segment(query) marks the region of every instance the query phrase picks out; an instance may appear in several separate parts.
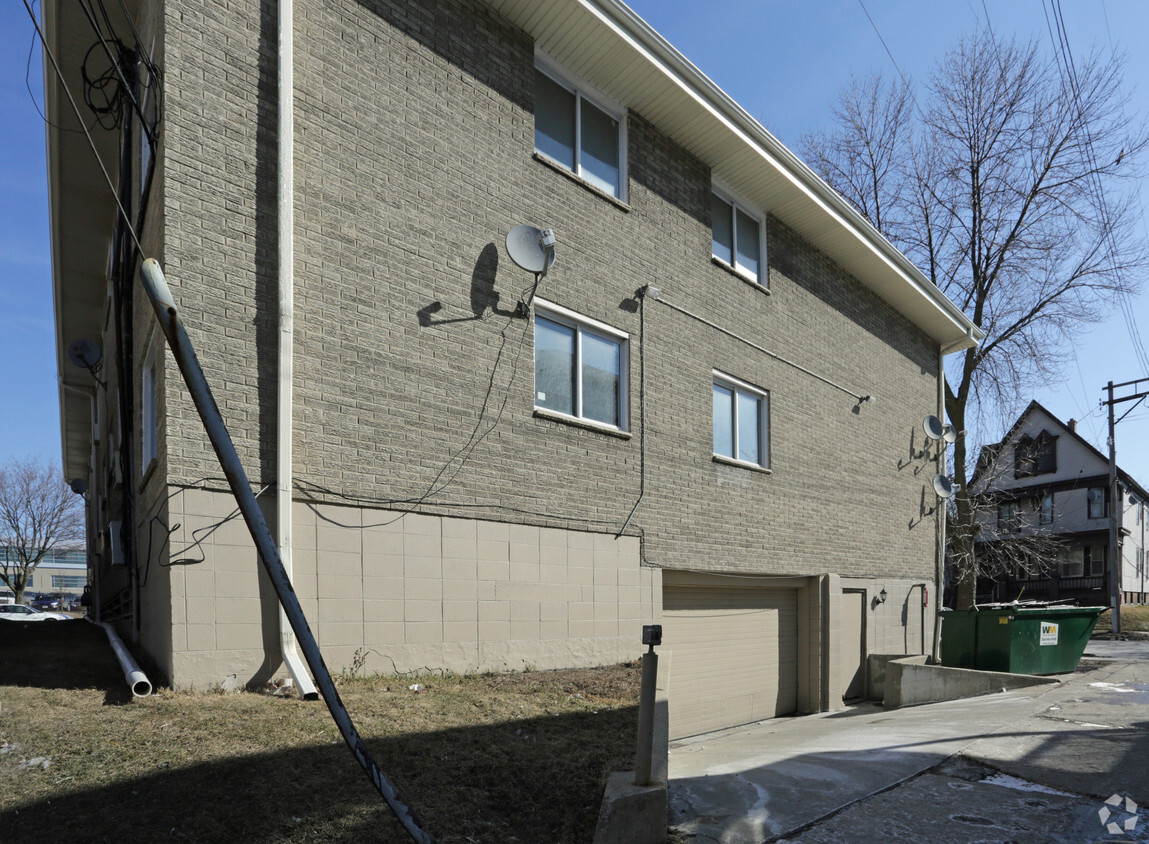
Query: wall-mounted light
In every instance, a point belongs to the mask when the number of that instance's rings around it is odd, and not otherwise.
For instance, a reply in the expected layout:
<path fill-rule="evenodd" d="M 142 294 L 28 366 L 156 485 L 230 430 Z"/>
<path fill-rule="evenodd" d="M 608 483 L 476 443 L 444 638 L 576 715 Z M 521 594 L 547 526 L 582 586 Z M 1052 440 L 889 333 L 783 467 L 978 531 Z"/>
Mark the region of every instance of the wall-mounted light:
<path fill-rule="evenodd" d="M 886 601 L 888 596 L 887 591 L 883 588 L 880 592 L 878 596 L 879 602 L 884 604 Z"/>

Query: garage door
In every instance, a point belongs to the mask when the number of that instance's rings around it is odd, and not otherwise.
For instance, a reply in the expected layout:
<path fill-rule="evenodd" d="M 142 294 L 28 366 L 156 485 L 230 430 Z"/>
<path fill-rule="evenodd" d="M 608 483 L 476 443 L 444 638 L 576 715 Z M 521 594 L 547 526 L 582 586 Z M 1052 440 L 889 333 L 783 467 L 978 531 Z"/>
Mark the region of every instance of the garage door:
<path fill-rule="evenodd" d="M 796 590 L 747 586 L 743 580 L 729 586 L 666 584 L 664 579 L 663 616 L 663 645 L 673 652 L 670 683 L 669 730 L 673 739 L 792 713 L 797 707 L 797 623 Z"/>

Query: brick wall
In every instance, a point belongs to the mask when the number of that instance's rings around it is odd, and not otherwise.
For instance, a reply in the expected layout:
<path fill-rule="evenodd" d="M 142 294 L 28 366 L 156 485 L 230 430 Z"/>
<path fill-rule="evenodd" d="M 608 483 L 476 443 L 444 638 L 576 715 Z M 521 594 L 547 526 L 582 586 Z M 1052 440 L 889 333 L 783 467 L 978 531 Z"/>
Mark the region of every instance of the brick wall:
<path fill-rule="evenodd" d="M 528 38 L 477 2 L 307 2 L 296 5 L 296 480 L 317 501 L 397 508 L 417 499 L 428 512 L 608 533 L 621 527 L 640 494 L 645 436 L 645 495 L 627 531 L 641 536 L 645 563 L 685 568 L 932 577 L 935 521 L 920 517 L 933 504 L 928 472 L 905 465 L 914 428 L 936 407 L 936 346 L 773 216 L 768 218 L 769 293 L 710 263 L 709 169 L 635 113 L 628 115 L 629 203 L 608 200 L 533 157 L 533 46 Z M 168 5 L 167 272 L 229 426 L 253 478 L 271 478 L 274 458 L 274 110 L 267 100 L 274 92 L 274 21 L 267 6 L 182 2 Z M 508 315 L 531 278 L 508 261 L 502 246 L 507 230 L 524 221 L 556 230 L 558 260 L 538 295 L 631 334 L 629 439 L 534 416 L 530 323 Z M 711 370 L 718 369 L 770 391 L 772 474 L 719 464 L 711 458 Z M 170 477 L 182 482 L 219 474 L 187 399 L 167 392 Z M 876 396 L 872 406 L 656 302 L 639 305 L 633 292 L 651 282 L 667 299 L 857 393 Z M 639 385 L 644 366 L 646 419 L 641 419 Z"/>

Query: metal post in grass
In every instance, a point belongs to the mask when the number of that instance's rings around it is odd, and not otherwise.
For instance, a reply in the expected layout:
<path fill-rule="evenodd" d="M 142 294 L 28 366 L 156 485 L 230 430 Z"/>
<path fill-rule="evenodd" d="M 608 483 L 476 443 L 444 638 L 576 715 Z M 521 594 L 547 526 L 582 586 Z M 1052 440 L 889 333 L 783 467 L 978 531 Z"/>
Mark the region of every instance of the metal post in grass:
<path fill-rule="evenodd" d="M 658 656 L 653 649 L 657 645 L 661 645 L 662 625 L 644 625 L 642 643 L 648 645 L 648 652 L 642 655 L 642 675 L 641 679 L 635 786 L 650 786 L 652 763 L 655 702 L 656 694 Z"/>
<path fill-rule="evenodd" d="M 325 702 L 348 747 L 400 822 L 416 842 L 430 844 L 434 840 L 421 826 L 412 809 L 370 755 L 341 700 L 282 562 L 279 553 L 197 358 L 159 264 L 155 259 L 146 259 L 141 268 L 143 284 L 223 470 L 267 572 Z"/>

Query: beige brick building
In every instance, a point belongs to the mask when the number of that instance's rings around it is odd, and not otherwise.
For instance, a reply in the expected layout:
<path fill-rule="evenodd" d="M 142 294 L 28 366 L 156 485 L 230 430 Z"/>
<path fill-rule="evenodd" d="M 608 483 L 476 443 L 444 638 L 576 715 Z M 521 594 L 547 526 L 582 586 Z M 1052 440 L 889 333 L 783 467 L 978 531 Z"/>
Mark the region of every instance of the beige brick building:
<path fill-rule="evenodd" d="M 661 623 L 672 659 L 672 732 L 680 735 L 781 713 L 832 708 L 857 688 L 864 653 L 929 651 L 941 524 L 929 482 L 938 467 L 915 455 L 922 416 L 938 412 L 941 358 L 980 336 L 959 310 L 792 154 L 621 3 L 511 0 L 298 0 L 294 7 L 290 137 L 280 130 L 280 64 L 274 7 L 222 0 L 167 0 L 137 6 L 133 21 L 117 20 L 132 92 L 117 128 L 97 138 L 147 255 L 160 260 L 231 434 L 292 568 L 293 583 L 329 666 L 382 671 L 478 671 L 605 664 L 637 655 L 642 623 Z M 174 686 L 207 688 L 232 676 L 251 685 L 284 673 L 277 605 L 186 390 L 137 283 L 139 258 L 81 135 L 49 131 L 65 466 L 89 481 L 91 566 L 100 608 Z M 556 233 L 556 264 L 538 284 L 506 256 L 506 233 L 524 222 Z M 69 5 L 48 0 L 44 21 L 72 85 L 93 35 Z M 67 345 L 84 336 L 104 349 L 99 379 L 68 362 Z M 49 85 L 52 124 L 75 127 L 61 88 Z"/>

